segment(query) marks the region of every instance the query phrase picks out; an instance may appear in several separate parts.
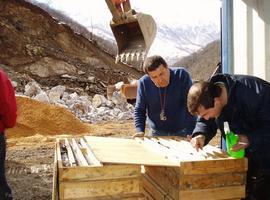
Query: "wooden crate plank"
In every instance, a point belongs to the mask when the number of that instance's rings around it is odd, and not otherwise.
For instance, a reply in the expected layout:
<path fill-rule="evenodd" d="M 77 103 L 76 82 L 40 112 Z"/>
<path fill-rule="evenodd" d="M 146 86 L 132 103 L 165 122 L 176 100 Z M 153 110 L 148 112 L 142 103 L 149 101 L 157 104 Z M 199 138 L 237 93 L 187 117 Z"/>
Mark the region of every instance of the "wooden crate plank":
<path fill-rule="evenodd" d="M 146 174 L 144 174 L 142 178 L 142 182 L 143 188 L 145 191 L 146 197 L 147 195 L 150 200 L 152 199 L 155 200 L 165 200 L 165 198 L 167 194 L 160 186 L 156 184 L 154 180 L 150 179 L 152 178 Z"/>
<path fill-rule="evenodd" d="M 58 164 L 57 159 L 57 143 L 55 143 L 54 159 L 54 164 L 53 179 L 52 194 L 52 200 L 58 200 L 58 166 L 57 162 Z"/>
<path fill-rule="evenodd" d="M 85 147 L 86 153 L 87 158 L 89 158 L 89 162 L 96 166 L 101 166 L 103 165 L 96 157 L 90 147 L 83 138 L 80 138 L 80 144 L 81 144 L 84 149 Z"/>
<path fill-rule="evenodd" d="M 136 141 L 132 139 L 98 137 L 90 136 L 85 136 L 85 139 L 90 146 L 94 153 L 97 157 L 100 162 L 104 163 L 127 164 L 139 164 L 159 166 L 178 166 L 180 165 L 175 163 L 169 160 L 167 156 L 161 155 L 155 152 L 145 148 L 140 144 Z"/>
<path fill-rule="evenodd" d="M 156 200 L 154 198 L 147 190 L 143 189 L 144 200 Z"/>
<path fill-rule="evenodd" d="M 193 174 L 209 174 L 214 173 L 241 172 L 246 172 L 247 170 L 247 158 L 239 159 L 227 158 L 229 159 L 208 160 L 202 161 L 189 161 L 181 162 L 181 168 L 180 173 L 184 175 Z"/>
<path fill-rule="evenodd" d="M 60 182 L 59 188 L 62 199 L 71 199 L 88 198 L 112 196 L 116 195 L 133 194 L 139 194 L 140 192 L 140 181 L 137 177 L 132 179 L 120 179 L 116 180 L 96 181 L 91 181 L 87 182 L 83 181 L 82 182 L 78 181 L 70 182 L 72 181 L 66 182 Z"/>
<path fill-rule="evenodd" d="M 56 153 L 58 165 L 59 168 L 62 168 L 63 167 L 61 155 L 60 145 L 60 141 L 61 140 L 57 139 L 56 146 Z"/>
<path fill-rule="evenodd" d="M 179 167 L 155 167 L 149 166 L 151 167 L 145 166 L 145 174 L 146 174 L 160 187 L 170 196 L 175 199 L 178 199 L 179 197 L 179 178 L 181 178 L 179 175 Z"/>
<path fill-rule="evenodd" d="M 194 160 L 204 160 L 206 159 L 204 155 L 202 155 L 202 152 L 198 152 L 193 148 L 191 146 L 189 142 L 185 141 L 176 141 L 171 139 L 157 138 L 156 138 L 160 144 L 165 146 L 178 155 L 179 159 L 179 161 Z"/>
<path fill-rule="evenodd" d="M 69 162 L 71 167 L 72 166 L 76 166 L 76 162 L 74 156 L 74 155 L 69 142 L 67 138 L 64 139 L 67 151 Z"/>
<path fill-rule="evenodd" d="M 59 139 L 55 140 L 57 141 L 56 144 L 56 154 L 57 162 L 58 170 L 57 174 L 58 172 L 58 177 L 62 175 L 63 170 L 63 166 L 62 161 L 60 147 L 60 143 Z"/>
<path fill-rule="evenodd" d="M 72 142 L 70 144 L 73 150 L 74 154 L 74 155 L 79 166 L 89 166 L 88 163 L 85 158 L 78 145 L 75 139 L 73 137 L 71 140 Z"/>
<path fill-rule="evenodd" d="M 191 146 L 189 142 L 183 140 L 179 140 L 177 141 L 172 139 L 168 139 L 168 140 L 163 138 L 159 138 L 161 141 L 169 143 L 171 147 L 181 151 L 181 161 L 187 161 L 194 160 L 192 161 L 199 160 L 210 160 L 224 158 L 229 158 L 229 155 L 228 157 L 227 153 L 216 147 L 210 146 L 212 145 L 207 145 L 201 150 L 197 151 Z"/>
<path fill-rule="evenodd" d="M 214 158 L 228 158 L 229 156 L 226 151 L 222 151 L 221 149 L 210 145 L 207 145 L 203 147 L 203 149 L 206 153 L 211 155 Z"/>
<path fill-rule="evenodd" d="M 160 145 L 160 144 L 156 138 L 152 138 L 150 139 L 146 137 L 142 138 L 135 138 L 136 141 L 140 143 L 139 144 L 143 145 L 143 147 L 157 153 L 166 157 L 176 165 L 178 166 L 180 165 L 179 156 L 177 153 L 172 151 L 168 148 L 164 146 Z"/>
<path fill-rule="evenodd" d="M 141 194 L 133 194 L 129 195 L 123 195 L 109 196 L 95 197 L 79 198 L 73 198 L 72 200 L 145 200 L 144 196 Z M 68 199 L 70 200 L 72 199 Z"/>
<path fill-rule="evenodd" d="M 184 200 L 207 200 L 211 199 L 218 200 L 223 200 L 237 198 L 244 198 L 245 196 L 245 186 L 231 186 L 229 187 L 223 187 L 208 189 L 188 190 L 179 192 L 179 199 Z"/>
<path fill-rule="evenodd" d="M 139 165 L 105 165 L 101 167 L 74 167 L 64 168 L 63 167 L 62 172 L 59 176 L 59 181 L 67 181 L 76 180 L 81 181 L 79 180 L 90 181 L 101 180 L 112 179 L 127 178 L 131 178 L 140 177 L 140 170 L 141 170 Z"/>
<path fill-rule="evenodd" d="M 244 173 L 234 173 L 228 172 L 230 173 L 212 174 L 206 174 L 202 175 L 198 174 L 194 175 L 184 175 L 180 177 L 179 182 L 179 187 L 180 191 L 185 190 L 203 189 L 221 187 L 245 185 L 246 181 L 246 174 Z"/>

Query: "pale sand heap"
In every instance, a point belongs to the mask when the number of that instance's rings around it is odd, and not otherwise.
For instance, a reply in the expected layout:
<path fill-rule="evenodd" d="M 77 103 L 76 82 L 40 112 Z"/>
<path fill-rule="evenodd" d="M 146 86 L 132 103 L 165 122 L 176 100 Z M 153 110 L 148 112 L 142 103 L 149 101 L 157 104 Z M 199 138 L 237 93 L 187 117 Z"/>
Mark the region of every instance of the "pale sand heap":
<path fill-rule="evenodd" d="M 29 136 L 37 134 L 48 135 L 73 134 L 78 134 L 89 133 L 91 132 L 91 128 L 89 124 L 83 123 L 68 110 L 64 108 L 57 106 L 51 105 L 44 103 L 26 97 L 16 96 L 17 104 L 17 123 L 15 127 L 6 131 L 8 138 L 17 137 L 22 137 Z"/>

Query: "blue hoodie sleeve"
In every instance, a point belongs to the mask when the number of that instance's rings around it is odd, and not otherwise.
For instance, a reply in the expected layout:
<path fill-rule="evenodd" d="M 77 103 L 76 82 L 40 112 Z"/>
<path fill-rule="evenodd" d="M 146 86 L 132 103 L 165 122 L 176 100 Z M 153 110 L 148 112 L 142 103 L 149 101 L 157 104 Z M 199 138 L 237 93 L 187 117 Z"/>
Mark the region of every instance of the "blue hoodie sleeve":
<path fill-rule="evenodd" d="M 137 92 L 136 103 L 135 107 L 134 114 L 135 127 L 137 132 L 143 132 L 145 131 L 146 113 L 146 99 L 145 92 L 144 83 L 142 79 L 140 79 L 138 83 L 139 83 Z"/>

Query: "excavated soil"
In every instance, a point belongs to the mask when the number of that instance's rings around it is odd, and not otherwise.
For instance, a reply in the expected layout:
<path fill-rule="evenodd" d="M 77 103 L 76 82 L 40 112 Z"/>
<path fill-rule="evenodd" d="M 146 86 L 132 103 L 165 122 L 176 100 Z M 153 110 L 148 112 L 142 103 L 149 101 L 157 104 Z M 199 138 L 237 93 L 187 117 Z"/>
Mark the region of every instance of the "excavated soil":
<path fill-rule="evenodd" d="M 7 132 L 10 138 L 17 137 L 27 136 L 31 136 L 37 134 L 49 135 L 68 134 L 72 134 L 87 133 L 91 131 L 91 128 L 89 124 L 84 124 L 69 111 L 67 109 L 57 106 L 51 105 L 34 100 L 29 98 L 23 97 L 17 97 L 18 113 L 17 123 L 15 127 Z"/>
<path fill-rule="evenodd" d="M 87 124 L 83 123 L 70 112 L 64 108 L 43 103 L 24 97 L 17 97 L 18 113 L 17 123 L 14 128 L 7 130 L 8 146 L 6 164 L 6 172 L 8 181 L 12 189 L 14 195 L 14 199 L 19 200 L 32 200 L 36 199 L 43 200 L 51 199 L 53 171 L 54 145 L 56 138 L 63 137 L 77 137 L 85 135 L 107 136 L 114 137 L 129 137 L 134 134 L 134 126 L 132 121 L 118 122 L 120 123 L 110 122 L 106 122 L 98 124 Z"/>

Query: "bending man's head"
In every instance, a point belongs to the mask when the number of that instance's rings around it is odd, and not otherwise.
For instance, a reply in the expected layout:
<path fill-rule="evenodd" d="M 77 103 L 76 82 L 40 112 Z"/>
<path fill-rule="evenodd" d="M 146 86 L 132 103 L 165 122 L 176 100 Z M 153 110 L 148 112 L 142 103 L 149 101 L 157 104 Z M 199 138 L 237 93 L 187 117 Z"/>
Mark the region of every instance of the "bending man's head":
<path fill-rule="evenodd" d="M 222 93 L 222 88 L 219 86 L 215 84 L 204 81 L 200 81 L 193 84 L 188 93 L 187 101 L 187 105 L 189 112 L 193 115 L 197 115 L 207 120 L 211 118 L 215 118 L 219 116 L 222 110 L 223 106 L 221 97 Z"/>
<path fill-rule="evenodd" d="M 143 66 L 144 70 L 145 73 L 148 74 L 151 79 L 157 87 L 165 87 L 169 84 L 170 72 L 168 68 L 168 66 L 165 60 L 160 56 L 155 55 L 155 56 L 148 57 L 145 61 Z"/>

